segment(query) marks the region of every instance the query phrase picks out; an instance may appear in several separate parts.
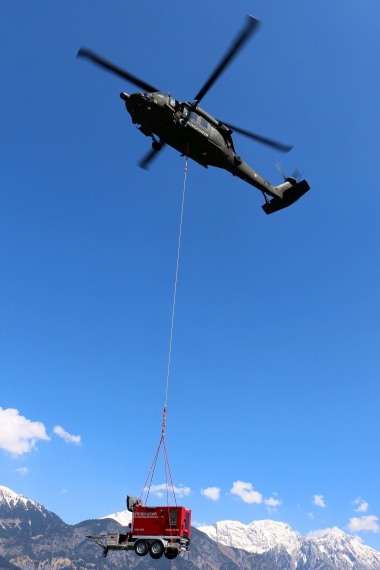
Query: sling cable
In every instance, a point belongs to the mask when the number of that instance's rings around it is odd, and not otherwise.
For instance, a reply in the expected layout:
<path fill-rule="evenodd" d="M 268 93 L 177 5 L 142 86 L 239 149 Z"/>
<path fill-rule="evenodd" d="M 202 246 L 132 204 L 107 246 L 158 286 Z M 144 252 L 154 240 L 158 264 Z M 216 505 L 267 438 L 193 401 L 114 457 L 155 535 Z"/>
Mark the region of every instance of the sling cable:
<path fill-rule="evenodd" d="M 167 413 L 167 407 L 169 384 L 171 369 L 171 362 L 175 315 L 180 257 L 181 253 L 182 232 L 183 224 L 186 189 L 188 162 L 188 154 L 186 151 L 185 160 L 184 175 L 180 218 L 177 249 L 176 264 L 173 292 L 173 300 L 172 304 L 167 367 L 165 386 L 165 393 L 162 417 L 161 435 L 157 449 L 143 488 L 141 492 L 140 501 L 145 491 L 146 494 L 145 505 L 147 503 L 157 463 L 161 449 L 163 450 L 165 481 L 166 503 L 169 506 L 169 486 L 171 489 L 176 507 L 177 505 L 176 495 L 170 468 L 165 441 L 165 436 Z"/>
<path fill-rule="evenodd" d="M 127 496 L 127 508 L 132 514 L 132 520 L 127 531 L 123 533 L 111 533 L 87 536 L 102 548 L 103 556 L 107 556 L 109 550 L 117 550 L 132 551 L 141 558 L 149 553 L 151 558 L 158 559 L 164 556 L 171 561 L 180 554 L 190 550 L 191 522 L 191 510 L 177 504 L 165 441 L 168 393 L 171 368 L 171 360 L 179 267 L 185 199 L 188 162 L 188 153 L 186 153 L 179 232 L 170 329 L 168 357 L 161 431 L 158 447 L 139 499 L 132 496 Z M 166 505 L 150 507 L 147 503 L 158 459 L 161 449 L 163 449 L 165 479 Z M 171 488 L 175 505 L 169 507 L 169 485 Z M 143 506 L 142 497 L 145 492 L 147 497 Z"/>

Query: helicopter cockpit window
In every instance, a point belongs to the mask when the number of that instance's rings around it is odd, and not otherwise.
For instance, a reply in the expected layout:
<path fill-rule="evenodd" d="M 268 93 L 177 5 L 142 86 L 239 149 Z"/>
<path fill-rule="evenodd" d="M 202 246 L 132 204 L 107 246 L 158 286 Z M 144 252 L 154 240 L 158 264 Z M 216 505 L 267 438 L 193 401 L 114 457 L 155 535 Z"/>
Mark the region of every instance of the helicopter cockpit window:
<path fill-rule="evenodd" d="M 208 123 L 205 119 L 201 117 L 201 121 L 200 119 L 201 124 L 204 128 L 208 128 L 209 124 Z"/>
<path fill-rule="evenodd" d="M 198 120 L 198 116 L 199 117 L 196 113 L 192 112 L 190 114 L 190 119 L 195 122 L 199 121 Z"/>

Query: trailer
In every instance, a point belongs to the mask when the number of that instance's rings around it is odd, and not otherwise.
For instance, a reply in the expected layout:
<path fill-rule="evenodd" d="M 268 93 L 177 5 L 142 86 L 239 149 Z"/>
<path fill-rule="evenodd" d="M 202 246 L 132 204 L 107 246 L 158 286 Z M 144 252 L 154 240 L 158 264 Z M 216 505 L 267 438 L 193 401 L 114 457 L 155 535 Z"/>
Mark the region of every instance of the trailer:
<path fill-rule="evenodd" d="M 127 496 L 127 509 L 132 512 L 132 520 L 128 532 L 122 533 L 115 532 L 99 535 L 87 536 L 102 548 L 103 556 L 107 556 L 108 552 L 118 550 L 134 551 L 140 557 L 150 554 L 153 559 L 158 559 L 164 556 L 170 560 L 176 558 L 178 554 L 189 550 L 191 530 L 191 510 L 181 506 L 161 506 L 153 507 L 143 506 L 140 500 L 133 497 Z"/>

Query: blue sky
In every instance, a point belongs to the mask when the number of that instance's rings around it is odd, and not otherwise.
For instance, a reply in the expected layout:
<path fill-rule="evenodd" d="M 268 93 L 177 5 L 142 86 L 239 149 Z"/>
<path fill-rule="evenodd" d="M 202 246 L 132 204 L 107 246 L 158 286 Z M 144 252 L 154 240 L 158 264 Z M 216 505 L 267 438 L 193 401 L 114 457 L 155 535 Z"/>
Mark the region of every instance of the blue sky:
<path fill-rule="evenodd" d="M 74 56 L 81 45 L 92 49 L 181 100 L 192 100 L 250 12 L 263 22 L 260 30 L 201 103 L 214 116 L 296 146 L 285 156 L 237 135 L 233 138 L 239 154 L 273 184 L 282 180 L 274 165 L 280 161 L 288 174 L 298 167 L 311 186 L 310 192 L 292 207 L 267 217 L 261 210 L 262 194 L 227 173 L 189 162 L 169 388 L 166 443 L 178 501 L 191 508 L 198 525 L 233 518 L 245 523 L 264 518 L 284 521 L 303 533 L 334 526 L 359 534 L 366 543 L 380 550 L 379 373 L 379 226 L 380 202 L 378 182 L 380 76 L 378 68 L 380 4 L 375 0 L 367 0 L 363 9 L 346 0 L 335 0 L 325 5 L 297 0 L 193 2 L 183 6 L 171 0 L 144 3 L 71 1 L 56 3 L 41 0 L 37 3 L 3 2 L 0 24 L 1 97 L 0 318 L 0 461 L 1 483 L 41 503 L 70 523 L 122 510 L 126 493 L 139 495 L 159 441 L 164 398 L 179 219 L 184 176 L 184 159 L 168 147 L 147 173 L 135 165 L 150 147 L 150 140 L 137 131 L 118 96 L 121 91 L 134 92 L 136 88 Z M 162 461 L 156 469 L 155 486 L 164 483 Z"/>

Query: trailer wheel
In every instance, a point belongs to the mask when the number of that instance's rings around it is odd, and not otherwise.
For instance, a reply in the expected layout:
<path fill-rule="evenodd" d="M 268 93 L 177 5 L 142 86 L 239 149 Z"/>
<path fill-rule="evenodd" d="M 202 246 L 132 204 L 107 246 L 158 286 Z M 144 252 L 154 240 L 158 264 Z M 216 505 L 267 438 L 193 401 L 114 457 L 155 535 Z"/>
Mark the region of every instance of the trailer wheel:
<path fill-rule="evenodd" d="M 150 546 L 150 556 L 155 559 L 160 559 L 164 552 L 164 547 L 161 541 L 155 540 L 157 541 L 152 542 Z"/>
<path fill-rule="evenodd" d="M 134 546 L 135 552 L 138 556 L 144 556 L 148 553 L 149 549 L 147 542 L 143 540 L 138 540 L 135 544 Z"/>
<path fill-rule="evenodd" d="M 178 549 L 170 548 L 168 548 L 165 552 L 164 554 L 167 559 L 171 560 L 176 558 L 178 554 Z"/>

